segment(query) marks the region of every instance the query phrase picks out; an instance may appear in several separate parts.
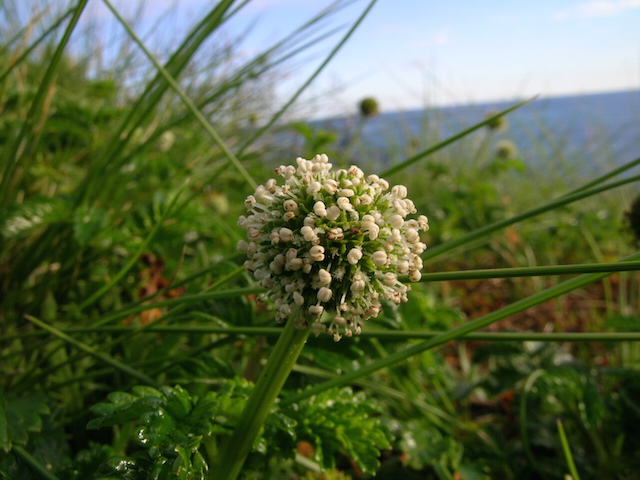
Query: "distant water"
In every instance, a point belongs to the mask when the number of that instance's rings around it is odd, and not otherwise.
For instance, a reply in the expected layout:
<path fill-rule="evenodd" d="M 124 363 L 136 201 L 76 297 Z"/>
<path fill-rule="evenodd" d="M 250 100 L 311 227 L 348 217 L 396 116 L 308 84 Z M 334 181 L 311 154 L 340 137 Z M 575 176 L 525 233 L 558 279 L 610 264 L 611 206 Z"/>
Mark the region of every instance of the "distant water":
<path fill-rule="evenodd" d="M 508 129 L 494 134 L 492 141 L 507 139 L 516 144 L 521 159 L 534 166 L 541 158 L 574 159 L 589 168 L 603 168 L 616 166 L 640 157 L 640 90 L 610 93 L 539 98 L 507 115 Z M 421 149 L 429 146 L 424 140 L 428 130 L 433 139 L 444 139 L 484 119 L 489 112 L 498 112 L 519 102 L 509 102 L 489 103 L 384 113 L 365 122 L 362 132 L 362 138 L 370 151 L 389 151 L 389 147 L 405 145 L 409 142 L 419 143 Z M 358 119 L 335 118 L 316 122 L 316 127 L 327 128 L 339 132 L 351 132 Z M 382 156 L 376 160 L 385 164 L 394 163 L 395 158 Z M 344 134 L 341 143 L 346 146 L 349 142 L 348 134 Z M 485 130 L 474 135 L 486 135 Z"/>

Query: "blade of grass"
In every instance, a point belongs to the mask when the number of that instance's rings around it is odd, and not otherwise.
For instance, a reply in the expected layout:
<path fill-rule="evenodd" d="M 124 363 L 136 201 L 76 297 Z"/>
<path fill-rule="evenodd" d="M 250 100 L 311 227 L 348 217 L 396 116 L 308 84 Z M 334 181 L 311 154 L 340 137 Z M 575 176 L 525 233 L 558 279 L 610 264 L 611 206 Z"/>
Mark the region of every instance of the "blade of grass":
<path fill-rule="evenodd" d="M 24 316 L 31 322 L 53 335 L 95 358 L 99 361 L 108 365 L 148 385 L 159 388 L 160 384 L 146 375 L 115 359 L 110 356 L 98 351 L 93 347 L 77 340 L 73 338 L 56 328 L 30 315 Z"/>
<path fill-rule="evenodd" d="M 144 240 L 135 254 L 119 272 L 108 282 L 83 302 L 78 308 L 81 311 L 93 304 L 112 288 L 125 276 L 138 260 L 140 256 L 144 253 L 151 241 L 155 236 L 164 222 L 172 211 L 180 195 L 181 189 L 174 197 L 169 205 L 165 209 L 151 231 Z"/>
<path fill-rule="evenodd" d="M 559 419 L 557 419 L 557 424 L 558 432 L 563 451 L 572 480 L 580 480 L 576 467 L 566 435 L 564 430 L 562 421 Z"/>
<path fill-rule="evenodd" d="M 139 299 L 126 306 L 125 309 L 135 308 L 135 307 L 144 303 L 147 303 L 168 290 L 177 288 L 187 284 L 195 279 L 211 272 L 211 268 L 207 268 L 191 275 L 178 282 L 168 285 L 165 289 L 159 290 L 153 294 Z M 245 266 L 239 266 L 227 274 L 220 277 L 214 282 L 201 291 L 200 295 L 213 291 L 234 278 L 246 271 Z M 252 287 L 246 287 L 251 289 L 252 293 L 255 289 L 258 294 L 263 292 Z M 240 296 L 237 294 L 231 294 L 231 296 Z M 121 312 L 113 312 L 117 314 Z"/>
<path fill-rule="evenodd" d="M 95 162 L 95 166 L 88 171 L 87 179 L 83 184 L 83 189 L 78 193 L 77 201 L 78 205 L 92 192 L 107 190 L 101 187 L 110 168 L 112 173 L 120 168 L 127 157 L 122 153 L 133 137 L 137 129 L 142 126 L 145 120 L 151 116 L 165 93 L 169 89 L 169 85 L 159 71 L 152 80 L 148 82 L 144 90 L 138 97 L 105 149 Z M 225 14 L 230 7 L 232 0 L 223 0 L 213 7 L 191 31 L 165 64 L 165 68 L 174 79 L 179 76 L 195 53 L 203 43 L 227 18 Z"/>
<path fill-rule="evenodd" d="M 612 178 L 619 175 L 632 168 L 640 164 L 640 157 L 612 170 L 601 176 L 583 185 L 577 189 L 570 193 L 573 193 L 591 188 Z"/>
<path fill-rule="evenodd" d="M 210 292 L 201 294 L 183 296 L 178 298 L 156 302 L 146 305 L 141 305 L 123 310 L 119 312 L 105 316 L 95 322 L 94 326 L 100 326 L 135 314 L 150 308 L 158 308 L 178 305 L 183 304 L 187 305 L 202 301 L 214 299 L 219 299 L 264 293 L 264 288 L 251 287 Z"/>
<path fill-rule="evenodd" d="M 34 457 L 22 447 L 18 445 L 14 445 L 12 449 L 17 455 L 42 478 L 49 480 L 59 480 L 59 478 L 51 472 L 41 463 Z"/>
<path fill-rule="evenodd" d="M 231 90 L 240 86 L 248 79 L 257 78 L 295 56 L 336 33 L 339 29 L 333 29 L 311 38 L 309 36 L 317 33 L 312 28 L 319 22 L 357 0 L 351 0 L 346 2 L 337 1 L 322 11 L 286 37 L 259 54 L 252 60 L 235 72 L 225 83 L 222 87 L 200 102 L 204 106 L 227 94 Z M 141 150 L 160 136 L 163 131 L 184 122 L 184 118 L 179 118 L 164 126 L 162 130 L 151 135 L 147 141 L 141 144 L 128 153 L 126 159 L 134 156 L 137 151 Z M 282 56 L 268 62 L 267 59 L 283 50 Z M 294 46 L 292 50 L 287 50 L 290 44 Z M 229 16 L 233 16 L 234 11 Z"/>
<path fill-rule="evenodd" d="M 523 389 L 520 401 L 520 416 L 519 423 L 520 435 L 525 453 L 532 467 L 541 472 L 543 471 L 538 460 L 531 450 L 531 445 L 529 439 L 529 431 L 527 427 L 528 410 L 527 406 L 528 402 L 528 398 L 534 386 L 535 382 L 545 374 L 545 370 L 537 369 L 528 377 Z"/>
<path fill-rule="evenodd" d="M 197 356 L 204 352 L 225 346 L 235 341 L 235 337 L 227 337 L 223 339 L 190 351 L 186 354 L 168 357 L 160 357 L 142 361 L 133 362 L 130 366 L 135 367 L 157 367 L 152 371 L 152 375 L 160 374 L 172 366 L 177 365 Z M 75 383 L 81 383 L 90 380 L 111 375 L 113 374 L 113 369 L 108 367 L 101 369 L 93 369 L 89 372 L 82 375 L 77 375 L 70 379 L 47 385 L 48 392 L 59 389 Z M 174 383 L 183 385 L 189 383 L 201 381 L 201 379 L 195 378 L 190 379 L 175 379 Z M 217 380 L 222 382 L 222 379 L 211 378 L 207 380 L 214 382 Z M 126 391 L 131 387 L 126 387 L 121 389 Z M 157 364 L 163 364 L 160 368 Z"/>
<path fill-rule="evenodd" d="M 640 341 L 640 332 L 634 332 L 560 333 L 510 332 L 475 332 L 463 335 L 457 340 L 464 340 L 500 342 L 571 342 L 575 343 L 584 342 L 635 342 Z M 213 334 L 236 336 L 278 336 L 282 331 L 281 327 L 239 327 L 233 326 L 225 327 L 205 325 L 199 325 L 161 326 L 151 325 L 146 328 L 136 331 L 136 333 L 196 334 L 200 335 Z M 380 340 L 405 340 L 430 339 L 442 334 L 442 331 L 396 331 L 367 328 L 359 335 L 363 338 L 376 338 Z M 69 335 L 80 333 L 103 333 L 107 334 L 118 333 L 126 334 L 132 332 L 132 327 L 126 326 L 108 326 L 104 327 L 72 327 L 59 330 Z M 0 337 L 0 342 L 8 342 L 18 339 L 29 337 L 45 335 L 45 332 L 36 331 Z"/>
<path fill-rule="evenodd" d="M 102 0 L 104 2 L 137 45 L 141 48 L 145 55 L 153 64 L 173 90 L 179 97 L 220 149 L 242 177 L 247 182 L 251 188 L 255 189 L 257 184 L 236 156 L 231 152 L 222 139 L 187 95 L 182 90 L 175 80 L 146 47 L 125 20 L 113 6 L 109 0 Z"/>
<path fill-rule="evenodd" d="M 150 308 L 158 308 L 161 306 L 173 305 L 178 304 L 175 309 L 167 313 L 153 323 L 138 327 L 133 326 L 127 327 L 122 336 L 101 346 L 103 348 L 112 348 L 117 345 L 125 342 L 138 333 L 142 333 L 155 326 L 158 322 L 167 318 L 186 308 L 196 302 L 210 299 L 221 298 L 227 298 L 234 296 L 246 295 L 256 293 L 255 289 L 234 289 L 234 290 L 211 292 L 192 296 L 188 296 L 166 301 L 172 303 L 166 304 L 163 302 L 156 302 L 151 305 L 138 305 L 116 313 L 98 320 L 95 325 L 100 325 L 115 320 L 125 318 Z M 237 272 L 231 272 L 230 274 L 220 279 L 208 288 L 216 288 L 234 276 Z M 66 364 L 71 364 L 83 356 L 80 353 L 67 360 Z M 58 365 L 40 374 L 42 378 L 45 373 L 49 373 L 63 366 L 64 365 Z M 99 332 L 101 327 L 90 327 L 86 332 L 91 332 L 92 328 Z"/>
<path fill-rule="evenodd" d="M 562 196 L 548 203 L 525 212 L 480 228 L 458 238 L 427 250 L 422 256 L 423 260 L 430 259 L 468 243 L 489 235 L 508 226 L 552 210 L 559 207 L 605 191 L 638 181 L 640 180 L 640 174 L 632 177 L 614 182 L 591 189 L 585 190 L 580 188 L 568 194 Z"/>
<path fill-rule="evenodd" d="M 431 339 L 392 354 L 388 357 L 362 367 L 357 371 L 346 374 L 339 378 L 325 382 L 299 393 L 288 396 L 282 400 L 281 404 L 290 404 L 331 388 L 346 385 L 360 378 L 397 363 L 435 347 L 456 339 L 539 304 L 599 280 L 606 277 L 610 273 L 598 273 L 596 274 L 586 274 L 569 280 L 506 306 L 451 330 L 440 334 Z M 628 261 L 640 259 L 640 252 L 621 260 Z"/>
<path fill-rule="evenodd" d="M 451 271 L 427 273 L 423 274 L 420 282 L 448 281 L 459 280 L 470 280 L 502 278 L 563 275 L 606 272 L 619 272 L 640 270 L 640 262 L 615 262 L 613 263 L 602 263 L 527 267 L 487 269 Z"/>
<path fill-rule="evenodd" d="M 377 0 L 371 0 L 368 5 L 352 26 L 338 44 L 334 47 L 326 58 L 304 83 L 299 87 L 285 104 L 273 115 L 269 121 L 255 132 L 242 146 L 239 151 L 239 157 L 243 154 L 249 146 L 277 121 L 285 112 L 299 97 L 324 69 L 338 52 L 339 52 L 356 30 L 373 7 Z"/>
<path fill-rule="evenodd" d="M 19 55 L 14 59 L 10 63 L 2 74 L 0 74 L 0 83 L 12 72 L 14 68 L 21 64 L 42 42 L 46 38 L 53 32 L 76 10 L 73 7 L 63 14 L 56 20 L 33 42 Z"/>
<path fill-rule="evenodd" d="M 433 153 L 440 150 L 462 138 L 474 131 L 479 129 L 514 110 L 519 108 L 534 100 L 537 96 L 516 104 L 470 127 L 419 153 L 385 171 L 381 175 L 382 177 L 386 177 L 398 172 Z"/>
<path fill-rule="evenodd" d="M 12 185 L 17 187 L 24 173 L 15 174 L 19 164 L 22 172 L 27 172 L 31 163 L 35 157 L 29 154 L 35 146 L 37 136 L 36 131 L 45 107 L 46 99 L 53 84 L 55 75 L 72 32 L 75 28 L 82 12 L 89 0 L 79 0 L 67 27 L 51 58 L 51 60 L 39 85 L 26 118 L 20 129 L 18 134 L 12 142 L 7 154 L 5 166 L 0 183 L 0 208 L 14 201 Z"/>

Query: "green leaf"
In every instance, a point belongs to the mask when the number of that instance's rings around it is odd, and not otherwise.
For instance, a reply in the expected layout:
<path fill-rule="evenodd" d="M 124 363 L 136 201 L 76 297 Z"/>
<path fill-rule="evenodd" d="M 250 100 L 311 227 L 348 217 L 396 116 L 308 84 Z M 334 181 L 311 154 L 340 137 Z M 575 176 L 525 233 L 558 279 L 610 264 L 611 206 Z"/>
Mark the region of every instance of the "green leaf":
<path fill-rule="evenodd" d="M 109 401 L 95 405 L 91 411 L 101 416 L 90 421 L 87 427 L 93 429 L 132 422 L 140 427 L 133 429 L 133 439 L 139 450 L 131 457 L 120 457 L 108 461 L 106 467 L 119 477 L 132 478 L 159 479 L 170 478 L 193 479 L 206 479 L 208 465 L 199 450 L 205 438 L 230 435 L 254 386 L 242 378 L 227 381 L 218 391 L 208 392 L 201 397 L 193 397 L 183 387 L 163 387 L 159 390 L 143 386 L 133 387 L 132 393 L 114 392 L 108 396 Z M 295 422 L 281 414 L 271 414 L 265 424 L 266 434 L 256 444 L 256 449 L 267 452 L 273 444 L 286 444 L 291 456 L 295 445 L 292 426 Z"/>
<path fill-rule="evenodd" d="M 29 440 L 29 433 L 39 433 L 42 429 L 42 420 L 41 415 L 49 414 L 50 410 L 43 397 L 37 395 L 15 398 L 9 397 L 0 399 L 0 440 L 5 451 L 9 451 L 13 444 L 25 446 Z M 1 432 L 4 427 L 5 433 Z"/>
<path fill-rule="evenodd" d="M 103 403 L 98 404 L 92 407 L 92 411 L 97 414 L 102 415 L 102 417 L 91 420 L 86 427 L 89 429 L 97 429 L 106 426 L 111 426 L 121 424 L 139 419 L 144 415 L 156 409 L 161 402 L 160 399 L 152 397 L 144 397 L 126 405 L 118 405 Z"/>
<path fill-rule="evenodd" d="M 372 473 L 379 465 L 380 450 L 390 448 L 389 431 L 377 416 L 378 410 L 373 400 L 366 398 L 363 392 L 355 393 L 349 388 L 327 390 L 302 402 L 294 409 L 288 410 L 287 414 L 297 421 L 297 440 L 305 440 L 315 447 L 314 459 L 324 467 L 334 467 L 338 454 L 347 454 L 366 473 Z"/>

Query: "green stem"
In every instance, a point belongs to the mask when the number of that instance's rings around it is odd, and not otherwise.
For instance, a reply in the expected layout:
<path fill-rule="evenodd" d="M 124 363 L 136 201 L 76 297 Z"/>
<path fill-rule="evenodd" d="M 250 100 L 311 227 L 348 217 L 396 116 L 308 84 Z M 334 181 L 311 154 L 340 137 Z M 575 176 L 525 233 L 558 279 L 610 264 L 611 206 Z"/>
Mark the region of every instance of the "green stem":
<path fill-rule="evenodd" d="M 640 262 L 635 261 L 631 262 L 599 263 L 564 265 L 539 266 L 527 267 L 515 267 L 469 270 L 446 271 L 423 273 L 421 282 L 473 280 L 541 276 L 566 275 L 590 273 L 613 272 L 640 270 Z"/>
<path fill-rule="evenodd" d="M 425 261 L 461 246 L 480 239 L 508 226 L 547 212 L 587 197 L 591 196 L 628 184 L 635 182 L 640 181 L 640 175 L 635 175 L 624 179 L 594 188 L 586 190 L 582 187 L 541 206 L 528 211 L 477 229 L 467 234 L 427 250 L 422 256 Z"/>
<path fill-rule="evenodd" d="M 425 341 L 394 353 L 387 357 L 361 367 L 357 370 L 343 375 L 339 377 L 316 385 L 298 393 L 287 396 L 280 404 L 289 405 L 331 388 L 347 385 L 358 379 L 390 366 L 433 348 L 462 337 L 522 311 L 561 295 L 585 286 L 606 277 L 609 273 L 599 273 L 597 274 L 587 274 L 567 281 L 496 310 L 475 320 L 468 322 L 458 327 L 442 333 Z M 640 252 L 620 260 L 619 262 L 640 260 Z"/>
<path fill-rule="evenodd" d="M 221 137 L 202 113 L 189 98 L 169 71 L 163 67 L 153 54 L 148 50 L 142 41 L 135 33 L 131 27 L 112 4 L 109 0 L 102 0 L 111 11 L 133 40 L 145 54 L 172 89 L 180 98 L 188 109 L 213 140 L 230 162 L 251 188 L 255 189 L 258 185 L 240 161 L 231 151 Z M 230 7 L 233 1 L 225 0 L 218 5 L 225 11 Z"/>
<path fill-rule="evenodd" d="M 211 471 L 210 478 L 218 480 L 234 480 L 238 475 L 269 412 L 298 358 L 310 333 L 310 328 L 301 329 L 297 328 L 292 320 L 289 320 L 277 342 L 266 365 L 260 374 L 254 389 L 241 415 L 239 422 L 232 435 L 220 448 L 220 455 Z"/>
<path fill-rule="evenodd" d="M 38 473 L 39 477 L 44 479 L 51 480 L 58 480 L 60 479 L 51 472 L 28 452 L 22 447 L 18 445 L 13 445 L 13 452 L 17 454 L 26 463 L 34 470 Z"/>
<path fill-rule="evenodd" d="M 319 75 L 338 52 L 346 43 L 373 7 L 377 0 L 371 0 L 368 5 L 352 26 L 338 44 L 334 47 L 326 58 L 304 83 L 299 87 L 288 101 L 272 116 L 268 122 L 260 128 L 244 143 L 239 152 L 239 156 L 245 153 L 246 150 L 268 129 L 280 119 L 280 118 L 287 110 Z"/>
<path fill-rule="evenodd" d="M 573 458 L 569 444 L 563 427 L 562 421 L 558 418 L 557 425 L 558 431 L 566 461 L 573 480 L 580 480 Z"/>
<path fill-rule="evenodd" d="M 534 100 L 538 96 L 536 96 L 512 106 L 458 133 L 427 149 L 392 167 L 381 174 L 382 177 L 387 177 L 436 152 L 451 144 L 476 130 L 477 130 L 494 121 L 512 111 Z"/>
<path fill-rule="evenodd" d="M 537 369 L 528 377 L 522 391 L 522 394 L 520 398 L 520 421 L 519 419 L 520 436 L 523 448 L 530 464 L 537 471 L 542 474 L 543 478 L 546 478 L 538 460 L 531 450 L 531 445 L 529 440 L 528 417 L 528 412 L 527 405 L 529 396 L 536 381 L 546 373 L 543 369 Z"/>
<path fill-rule="evenodd" d="M 458 340 L 473 340 L 489 342 L 522 342 L 527 341 L 550 342 L 640 342 L 640 332 L 585 332 L 573 333 L 569 332 L 541 333 L 523 331 L 521 332 L 476 332 L 463 335 Z M 184 334 L 207 334 L 237 336 L 276 336 L 281 334 L 282 329 L 275 327 L 224 327 L 205 325 L 182 325 L 176 326 L 151 325 L 134 331 L 138 334 L 149 334 L 162 333 L 175 335 Z M 429 339 L 441 335 L 443 331 L 428 331 L 418 330 L 414 331 L 386 330 L 371 328 L 362 332 L 360 336 L 366 338 L 397 341 L 404 340 Z M 64 334 L 91 333 L 127 334 L 132 332 L 132 326 L 115 326 L 113 327 L 71 327 L 59 330 Z M 27 332 L 0 337 L 0 343 L 8 343 L 17 339 L 44 335 L 48 333 L 35 330 Z"/>
<path fill-rule="evenodd" d="M 25 315 L 26 319 L 64 341 L 74 346 L 84 352 L 92 356 L 98 360 L 136 379 L 141 382 L 156 388 L 160 388 L 160 384 L 146 375 L 115 359 L 110 356 L 99 351 L 92 346 L 79 341 L 62 332 L 58 329 L 30 315 Z"/>

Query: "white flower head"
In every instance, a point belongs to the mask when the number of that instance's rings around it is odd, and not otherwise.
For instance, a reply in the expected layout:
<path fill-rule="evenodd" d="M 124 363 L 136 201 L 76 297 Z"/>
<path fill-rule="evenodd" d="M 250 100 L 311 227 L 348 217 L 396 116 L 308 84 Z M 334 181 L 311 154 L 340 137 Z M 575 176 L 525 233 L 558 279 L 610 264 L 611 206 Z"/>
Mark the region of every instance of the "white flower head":
<path fill-rule="evenodd" d="M 422 259 L 418 256 L 427 247 L 420 241 L 420 231 L 428 230 L 427 216 L 421 215 L 415 219 L 405 218 L 415 212 L 415 205 L 407 197 L 407 188 L 401 185 L 390 187 L 388 182 L 376 175 L 365 175 L 357 166 L 333 171 L 327 155 L 318 155 L 311 160 L 297 158 L 297 166 L 280 166 L 275 173 L 285 179 L 281 186 L 272 178 L 245 201 L 247 214 L 239 218 L 238 225 L 247 231 L 247 240 L 239 241 L 238 250 L 247 255 L 246 267 L 267 290 L 267 294 L 276 307 L 276 321 L 292 321 L 300 328 L 312 328 L 316 334 L 325 332 L 337 340 L 359 334 L 365 320 L 378 316 L 382 308 L 381 299 L 396 303 L 405 302 L 409 288 L 398 279 L 398 275 L 407 275 L 411 281 L 421 280 Z"/>

